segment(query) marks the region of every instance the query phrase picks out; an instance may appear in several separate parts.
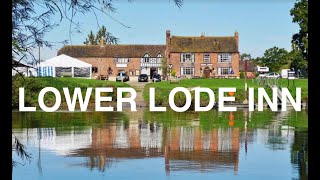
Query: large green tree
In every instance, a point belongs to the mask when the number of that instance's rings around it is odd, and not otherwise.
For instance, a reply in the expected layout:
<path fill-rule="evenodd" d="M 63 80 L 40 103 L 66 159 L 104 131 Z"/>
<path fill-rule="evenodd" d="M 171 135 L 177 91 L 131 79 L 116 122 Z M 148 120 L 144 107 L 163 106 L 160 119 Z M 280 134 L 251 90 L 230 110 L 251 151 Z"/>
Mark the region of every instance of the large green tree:
<path fill-rule="evenodd" d="M 308 61 L 307 61 L 299 50 L 293 49 L 293 50 L 289 52 L 288 57 L 291 64 L 290 63 L 290 68 L 293 68 L 297 70 L 299 69 L 304 75 L 307 75 L 308 73 Z"/>
<path fill-rule="evenodd" d="M 115 37 L 109 32 L 107 30 L 105 26 L 102 26 L 99 30 L 95 36 L 91 30 L 87 37 L 85 41 L 84 40 L 84 44 L 91 45 L 96 45 L 100 44 L 100 41 L 102 37 L 104 40 L 104 44 L 118 44 L 119 39 Z"/>
<path fill-rule="evenodd" d="M 278 73 L 283 66 L 288 64 L 290 59 L 289 58 L 289 54 L 284 48 L 280 48 L 275 46 L 274 47 L 267 49 L 264 53 L 263 57 L 259 57 L 255 59 L 256 63 L 262 66 L 266 66 L 270 68 L 270 70 Z"/>
<path fill-rule="evenodd" d="M 297 1 L 294 5 L 294 6 L 290 11 L 290 15 L 293 17 L 292 22 L 296 23 L 298 24 L 300 28 L 299 32 L 293 35 L 292 38 L 292 43 L 293 49 L 298 50 L 300 51 L 304 58 L 305 59 L 308 61 L 308 14 L 308 0 L 297 0 Z"/>

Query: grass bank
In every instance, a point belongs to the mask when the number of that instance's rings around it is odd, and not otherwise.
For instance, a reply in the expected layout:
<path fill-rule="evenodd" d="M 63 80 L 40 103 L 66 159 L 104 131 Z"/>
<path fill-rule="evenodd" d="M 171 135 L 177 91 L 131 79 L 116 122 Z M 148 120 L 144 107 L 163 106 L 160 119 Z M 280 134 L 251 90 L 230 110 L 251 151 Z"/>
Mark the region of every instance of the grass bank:
<path fill-rule="evenodd" d="M 112 96 L 113 101 L 116 101 L 116 87 L 129 87 L 129 85 L 124 83 L 118 82 L 104 81 L 92 79 L 72 78 L 64 78 L 42 77 L 22 77 L 18 75 L 13 77 L 12 78 L 12 104 L 13 108 L 17 108 L 19 100 L 19 87 L 25 87 L 25 104 L 29 106 L 38 106 L 38 97 L 39 93 L 43 88 L 48 87 L 53 87 L 59 90 L 62 98 L 62 105 L 66 104 L 65 103 L 65 99 L 63 91 L 63 87 L 69 88 L 70 94 L 72 98 L 74 88 L 77 87 L 81 88 L 83 96 L 85 98 L 86 89 L 89 87 L 95 88 L 96 87 L 110 87 L 114 88 L 114 91 L 104 95 Z M 55 98 L 53 93 L 46 93 L 44 100 L 45 104 L 49 106 L 55 102 Z M 94 88 L 89 101 L 94 102 L 95 97 Z"/>
<path fill-rule="evenodd" d="M 172 89 L 176 87 L 184 87 L 188 88 L 197 87 L 205 87 L 209 88 L 213 90 L 215 94 L 215 101 L 218 102 L 218 88 L 223 87 L 235 87 L 236 89 L 235 98 L 237 102 L 242 102 L 244 99 L 244 79 L 185 79 L 187 80 L 182 80 L 180 84 L 171 84 L 166 81 L 155 83 L 151 83 L 146 85 L 144 89 L 144 97 L 147 103 L 149 100 L 149 87 L 156 87 L 156 105 L 168 105 L 168 100 L 169 94 Z M 308 79 L 297 79 L 294 83 L 294 88 L 292 85 L 292 81 L 290 81 L 290 85 L 288 88 L 294 98 L 295 96 L 295 88 L 296 87 L 302 87 L 301 97 L 303 102 L 308 102 Z M 181 93 L 177 93 L 175 97 L 175 101 L 177 105 L 184 105 L 185 101 L 185 96 Z M 247 80 L 248 87 L 255 87 L 255 101 L 257 101 L 257 92 L 256 88 L 261 87 L 265 87 L 261 85 L 258 85 L 256 81 Z M 205 94 L 201 94 L 201 104 L 205 106 L 208 102 L 208 96 Z M 279 87 L 287 87 L 288 83 L 288 79 L 279 79 Z M 271 97 L 272 93 L 271 88 L 265 88 L 267 93 Z"/>

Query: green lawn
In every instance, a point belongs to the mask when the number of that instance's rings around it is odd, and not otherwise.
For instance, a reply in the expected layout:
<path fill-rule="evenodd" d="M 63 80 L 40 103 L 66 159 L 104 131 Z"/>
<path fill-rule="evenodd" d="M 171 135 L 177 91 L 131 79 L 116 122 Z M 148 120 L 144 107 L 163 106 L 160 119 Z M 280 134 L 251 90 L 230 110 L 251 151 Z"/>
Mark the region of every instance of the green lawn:
<path fill-rule="evenodd" d="M 110 87 L 108 86 L 117 87 L 127 87 L 130 85 L 120 82 L 116 82 L 99 80 L 93 79 L 73 78 L 67 77 L 63 78 L 43 77 L 39 77 L 35 78 L 31 78 L 29 79 L 33 79 L 37 82 L 41 83 L 43 87 L 54 87 L 58 89 L 62 89 L 64 87 L 73 88 L 78 87 L 82 88 L 93 87 Z"/>
<path fill-rule="evenodd" d="M 144 91 L 144 97 L 148 102 L 149 98 L 149 87 L 156 87 L 156 95 L 157 93 L 159 98 L 160 94 L 165 98 L 163 99 L 168 99 L 168 96 L 171 90 L 176 87 L 184 87 L 188 88 L 197 87 L 206 87 L 210 88 L 214 91 L 216 96 L 216 100 L 218 100 L 217 94 L 218 92 L 218 88 L 223 87 L 233 87 L 237 88 L 236 97 L 236 101 L 241 102 L 244 98 L 244 79 L 187 79 L 182 81 L 180 84 L 171 84 L 166 81 L 155 83 L 151 83 L 146 85 Z M 303 101 L 307 101 L 308 97 L 308 79 L 298 79 L 294 81 L 296 87 L 301 87 L 302 91 L 301 95 Z M 250 79 L 246 81 L 248 82 L 248 87 L 252 87 L 256 88 L 261 87 L 265 87 L 258 84 Z M 279 79 L 279 87 L 287 87 L 288 83 L 288 79 Z M 290 85 L 289 90 L 295 98 L 295 89 L 292 85 L 292 81 L 290 81 Z M 272 91 L 268 88 L 265 88 L 270 96 Z M 257 97 L 255 95 L 255 100 Z"/>
<path fill-rule="evenodd" d="M 68 87 L 70 92 L 71 96 L 75 87 L 81 88 L 83 96 L 83 98 L 88 87 L 93 87 L 91 88 L 100 87 L 111 87 L 115 88 L 120 87 L 129 87 L 129 85 L 125 83 L 118 82 L 104 81 L 92 79 L 74 78 L 64 78 L 42 77 L 29 78 L 25 77 L 23 78 L 20 76 L 12 77 L 12 106 L 17 108 L 19 97 L 19 87 L 25 87 L 25 99 L 26 105 L 36 105 L 37 107 L 38 101 L 38 97 L 39 93 L 43 88 L 48 87 L 53 87 L 59 90 L 62 97 L 62 103 L 64 102 L 64 98 L 63 87 Z M 47 93 L 44 98 L 46 104 L 51 104 L 56 101 L 53 93 Z M 104 94 L 112 97 L 114 101 L 116 97 L 115 92 L 111 93 Z M 91 100 L 95 100 L 95 95 L 93 91 L 91 94 Z"/>

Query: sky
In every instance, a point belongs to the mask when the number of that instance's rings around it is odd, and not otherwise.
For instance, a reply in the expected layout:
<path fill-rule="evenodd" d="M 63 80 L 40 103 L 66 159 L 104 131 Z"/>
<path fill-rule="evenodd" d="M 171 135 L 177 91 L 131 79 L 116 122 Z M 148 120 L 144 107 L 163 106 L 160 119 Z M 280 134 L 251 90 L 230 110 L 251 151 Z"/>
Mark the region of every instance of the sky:
<path fill-rule="evenodd" d="M 97 32 L 100 26 L 105 25 L 108 31 L 121 40 L 118 44 L 165 44 L 165 36 L 166 30 L 171 30 L 171 35 L 182 36 L 200 36 L 202 32 L 207 36 L 234 36 L 234 32 L 238 30 L 239 36 L 239 49 L 240 53 L 250 53 L 253 57 L 262 56 L 265 50 L 274 46 L 291 50 L 291 38 L 293 34 L 299 31 L 299 26 L 292 22 L 292 18 L 290 15 L 290 9 L 294 7 L 295 0 L 210 0 L 204 0 L 200 1 L 190 0 L 184 0 L 183 6 L 179 9 L 173 2 L 173 0 L 136 0 L 129 2 L 123 0 L 113 1 L 116 11 L 108 14 L 117 20 L 114 20 L 102 13 L 98 13 L 96 18 L 94 14 L 78 14 L 74 20 L 75 22 L 79 22 L 81 33 L 73 33 L 69 37 L 69 22 L 64 19 L 61 23 L 57 17 L 52 20 L 60 24 L 58 27 L 50 31 L 45 37 L 46 40 L 57 42 L 58 41 L 68 40 L 70 45 L 78 45 L 82 44 L 90 31 Z M 57 55 L 57 51 L 64 45 L 57 43 L 52 49 L 46 48 L 41 48 L 40 55 L 42 60 L 48 59 Z M 123 27 L 119 22 L 120 22 L 131 28 Z M 34 53 L 39 54 L 36 48 Z"/>

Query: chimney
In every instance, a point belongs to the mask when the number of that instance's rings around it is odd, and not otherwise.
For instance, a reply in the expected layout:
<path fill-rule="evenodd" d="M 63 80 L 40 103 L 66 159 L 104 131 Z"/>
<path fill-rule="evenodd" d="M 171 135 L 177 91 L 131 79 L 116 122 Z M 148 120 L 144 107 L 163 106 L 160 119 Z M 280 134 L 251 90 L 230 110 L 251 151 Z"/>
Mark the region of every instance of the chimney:
<path fill-rule="evenodd" d="M 237 46 L 239 47 L 239 35 L 237 31 L 235 31 L 234 35 L 235 37 Z"/>
<path fill-rule="evenodd" d="M 104 37 L 102 36 L 100 40 L 100 47 L 104 47 L 105 42 L 104 41 Z"/>
<path fill-rule="evenodd" d="M 166 45 L 165 56 L 168 60 L 169 63 L 169 59 L 170 57 L 169 58 L 170 50 L 170 41 L 171 37 L 170 30 L 166 30 Z"/>

